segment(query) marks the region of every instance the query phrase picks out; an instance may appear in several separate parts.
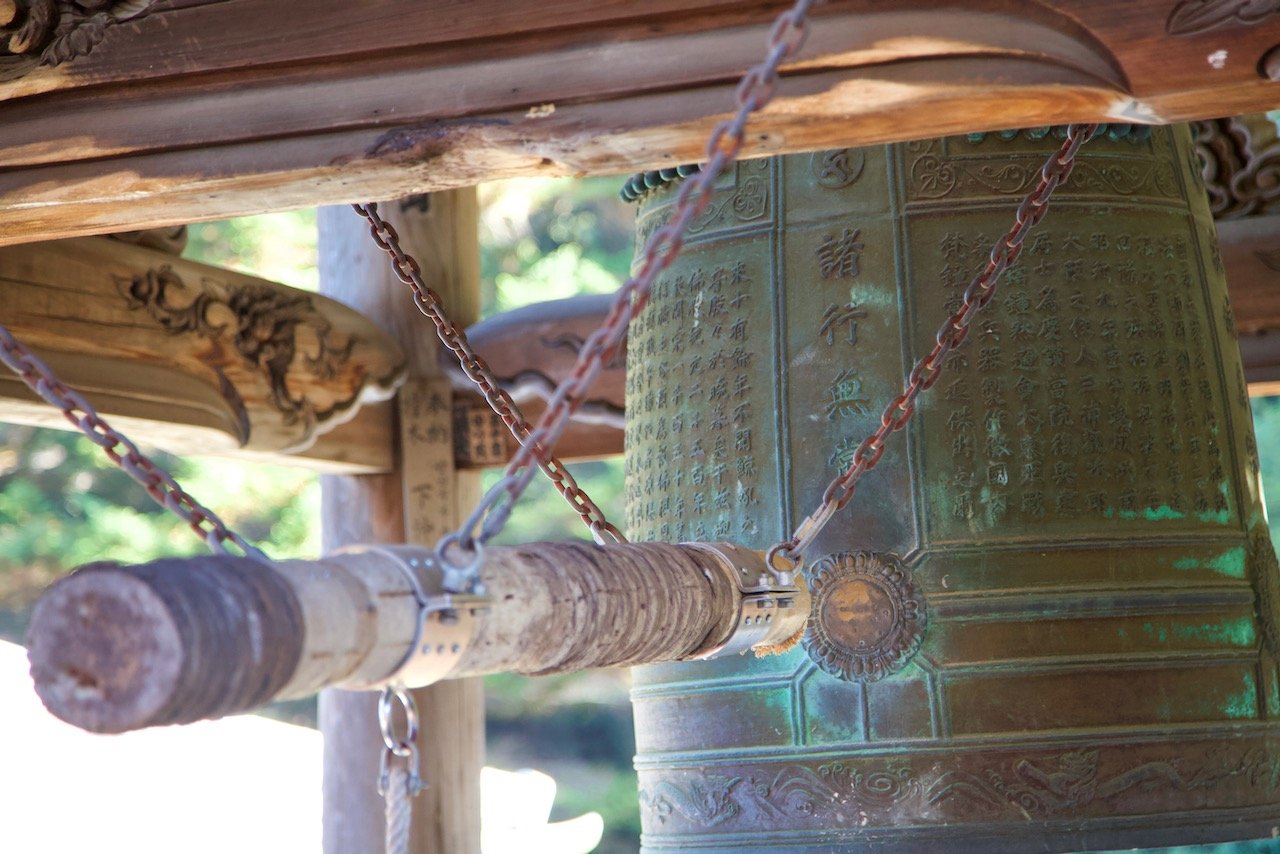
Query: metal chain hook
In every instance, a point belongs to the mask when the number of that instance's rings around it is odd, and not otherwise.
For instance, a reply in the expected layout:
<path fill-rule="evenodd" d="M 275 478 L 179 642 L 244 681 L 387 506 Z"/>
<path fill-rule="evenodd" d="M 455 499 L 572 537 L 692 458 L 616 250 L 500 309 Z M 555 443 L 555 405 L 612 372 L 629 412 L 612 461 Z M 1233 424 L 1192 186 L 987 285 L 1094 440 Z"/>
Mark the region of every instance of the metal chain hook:
<path fill-rule="evenodd" d="M 415 795 L 428 786 L 420 777 L 419 753 L 416 742 L 419 731 L 419 718 L 417 706 L 411 694 L 402 683 L 384 687 L 379 697 L 377 710 L 379 726 L 384 745 L 380 766 L 378 785 L 379 794 L 389 798 L 397 795 L 389 789 L 391 770 L 397 759 L 403 760 L 408 774 L 410 797 Z M 399 704 L 405 723 L 404 734 L 397 734 L 395 708 Z"/>
<path fill-rule="evenodd" d="M 798 0 L 791 9 L 779 15 L 772 27 L 765 59 L 745 74 L 736 91 L 737 111 L 733 117 L 716 125 L 706 145 L 707 163 L 678 189 L 669 221 L 650 236 L 636 259 L 633 275 L 618 289 L 605 322 L 582 345 L 573 371 L 558 386 L 538 422 L 507 465 L 502 482 L 487 492 L 460 532 L 480 545 L 504 528 L 513 507 L 533 479 L 536 464 L 542 465 L 603 367 L 623 339 L 632 318 L 644 309 L 658 275 L 666 269 L 680 252 L 689 225 L 708 205 L 717 177 L 736 160 L 745 142 L 745 128 L 749 116 L 769 103 L 775 92 L 781 62 L 799 52 L 808 36 L 809 26 L 807 16 L 815 0 Z M 476 532 L 478 515 L 484 519 Z M 608 533 L 621 538 L 615 528 Z"/>

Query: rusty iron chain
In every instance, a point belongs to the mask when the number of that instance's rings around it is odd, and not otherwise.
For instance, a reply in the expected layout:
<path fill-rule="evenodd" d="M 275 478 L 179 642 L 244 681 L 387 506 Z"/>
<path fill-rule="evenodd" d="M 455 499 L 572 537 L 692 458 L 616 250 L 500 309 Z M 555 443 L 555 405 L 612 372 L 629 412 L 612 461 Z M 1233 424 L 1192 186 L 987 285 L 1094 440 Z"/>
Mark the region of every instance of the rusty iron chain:
<path fill-rule="evenodd" d="M 215 553 L 225 553 L 228 541 L 238 547 L 245 556 L 265 562 L 267 558 L 262 552 L 228 527 L 218 515 L 200 503 L 184 490 L 170 474 L 141 451 L 131 440 L 114 429 L 81 394 L 61 381 L 47 364 L 16 339 L 6 327 L 0 325 L 0 360 L 40 397 L 61 411 L 68 421 L 93 442 L 122 470 L 140 484 L 157 503 L 185 521 Z"/>
<path fill-rule="evenodd" d="M 769 35 L 765 59 L 744 74 L 735 92 L 736 110 L 734 116 L 715 125 L 704 149 L 708 162 L 678 190 L 669 221 L 650 236 L 638 256 L 635 272 L 619 289 L 604 322 L 583 344 L 573 371 L 558 386 L 533 431 L 509 461 L 502 479 L 487 491 L 463 526 L 443 539 L 437 548 L 441 560 L 456 566 L 450 552 L 469 556 L 464 569 L 475 579 L 481 547 L 504 527 L 514 506 L 532 479 L 536 463 L 542 464 L 543 455 L 553 448 L 605 364 L 615 356 L 626 335 L 631 319 L 645 307 L 657 276 L 671 264 L 683 246 L 684 236 L 692 220 L 707 208 L 715 180 L 736 160 L 744 144 L 747 118 L 770 102 L 775 94 L 781 62 L 799 52 L 809 33 L 808 13 L 816 0 L 800 0 L 776 18 Z"/>
<path fill-rule="evenodd" d="M 439 296 L 422 282 L 418 261 L 401 249 L 395 229 L 378 216 L 376 203 L 353 206 L 369 223 L 374 241 L 391 256 L 396 276 L 413 289 L 415 304 L 435 325 L 442 341 L 458 356 L 462 368 L 521 443 L 500 482 L 484 496 L 464 526 L 439 543 L 440 557 L 449 565 L 448 548 L 454 543 L 474 553 L 466 568 L 475 583 L 479 546 L 504 527 L 512 505 L 529 485 L 535 461 L 588 526 L 597 542 L 626 540 L 550 451 L 586 392 L 624 338 L 631 317 L 646 304 L 655 277 L 675 259 L 690 221 L 707 206 L 713 180 L 735 160 L 744 142 L 747 117 L 770 101 L 775 91 L 779 63 L 799 50 L 808 34 L 807 13 L 816 0 L 799 0 L 775 20 L 765 60 L 747 72 L 737 88 L 738 113 L 715 127 L 706 147 L 709 162 L 699 177 L 680 190 L 673 219 L 646 243 L 639 270 L 621 287 L 606 322 L 584 345 L 572 375 L 562 382 L 535 429 L 528 426 L 508 394 L 499 387 L 483 360 L 472 350 L 462 330 L 444 316 Z M 0 324 L 0 360 L 89 439 L 163 507 L 183 519 L 216 552 L 225 552 L 229 542 L 251 558 L 266 561 L 266 556 L 226 525 L 219 516 L 188 494 L 173 477 L 109 424 L 80 393 L 64 384 L 46 364 Z M 472 537 L 483 521 L 480 538 Z"/>
<path fill-rule="evenodd" d="M 905 427 L 914 415 L 918 396 L 934 385 L 939 377 L 946 357 L 966 340 L 972 320 L 994 297 L 1001 274 L 1017 260 L 1028 232 L 1046 215 L 1049 202 L 1056 188 L 1067 180 L 1073 168 L 1078 150 L 1097 130 L 1097 124 L 1071 125 L 1062 146 L 1046 160 L 1037 186 L 1023 199 L 1017 209 L 1013 226 L 994 243 L 986 266 L 971 281 L 964 293 L 961 307 L 941 325 L 936 335 L 934 349 L 916 363 L 908 376 L 903 392 L 888 405 L 881 416 L 879 428 L 858 445 L 848 467 L 827 486 L 819 506 L 798 525 L 791 537 L 774 545 L 767 554 L 767 563 L 777 574 L 790 575 L 802 565 L 802 554 L 812 543 L 834 515 L 852 500 L 861 477 L 875 467 L 884 453 L 887 437 Z"/>
<path fill-rule="evenodd" d="M 503 389 L 483 358 L 476 353 L 463 330 L 446 316 L 441 297 L 422 279 L 420 264 L 414 256 L 403 249 L 396 228 L 381 217 L 376 202 L 352 206 L 368 222 L 373 240 L 391 259 L 393 272 L 399 280 L 411 289 L 414 303 L 421 313 L 431 320 L 441 341 L 455 356 L 461 368 L 521 445 L 529 441 L 532 429 L 509 394 Z M 539 465 L 557 490 L 587 526 L 597 543 L 626 541 L 621 531 L 608 520 L 604 512 L 579 485 L 563 463 L 548 450 L 538 448 L 535 455 Z"/>

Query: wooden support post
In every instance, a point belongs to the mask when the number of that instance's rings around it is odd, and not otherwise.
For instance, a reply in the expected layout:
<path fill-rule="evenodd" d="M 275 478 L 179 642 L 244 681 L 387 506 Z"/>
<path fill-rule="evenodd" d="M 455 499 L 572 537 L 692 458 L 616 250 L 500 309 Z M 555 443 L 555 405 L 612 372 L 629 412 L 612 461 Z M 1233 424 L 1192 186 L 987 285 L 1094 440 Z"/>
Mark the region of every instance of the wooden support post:
<path fill-rule="evenodd" d="M 484 699 L 481 681 L 472 679 L 442 683 L 413 692 L 422 720 L 420 743 L 422 777 L 431 785 L 413 801 L 413 854 L 480 854 L 479 774 L 484 757 Z M 324 849 L 327 854 L 361 854 L 383 850 L 384 808 L 375 786 L 381 747 L 374 694 L 327 690 L 320 695 L 320 722 L 325 737 L 324 778 Z M 379 324 L 407 351 L 410 377 L 420 379 L 438 375 L 436 336 L 429 323 L 414 309 L 408 290 L 391 274 L 387 259 L 370 238 L 364 223 L 350 208 L 323 208 L 319 215 L 321 289 Z M 455 321 L 463 326 L 477 320 L 479 306 L 477 204 L 474 190 L 459 190 L 383 207 L 384 217 L 398 228 L 407 250 L 417 254 L 427 281 L 441 294 Z M 402 472 L 386 475 L 325 477 L 322 489 L 324 540 L 327 551 L 355 543 L 403 543 L 407 530 L 430 545 L 455 518 L 426 519 L 410 517 L 413 507 L 405 505 Z M 442 482 L 453 490 L 453 511 L 471 506 L 479 493 L 478 475 L 443 471 Z M 448 467 L 451 455 L 441 455 L 439 465 Z"/>

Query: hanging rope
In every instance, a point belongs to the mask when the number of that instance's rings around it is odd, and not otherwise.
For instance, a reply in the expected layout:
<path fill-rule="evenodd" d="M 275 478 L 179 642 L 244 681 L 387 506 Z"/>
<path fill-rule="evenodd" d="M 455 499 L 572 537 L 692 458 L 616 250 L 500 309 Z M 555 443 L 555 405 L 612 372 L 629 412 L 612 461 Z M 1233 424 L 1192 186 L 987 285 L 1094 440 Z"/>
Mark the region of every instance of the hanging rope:
<path fill-rule="evenodd" d="M 412 798 L 414 793 L 410 791 L 410 773 L 402 768 L 393 768 L 388 775 L 387 790 L 385 794 L 386 822 L 385 849 L 386 854 L 407 854 L 409 845 L 412 811 Z"/>
<path fill-rule="evenodd" d="M 407 854 L 412 814 L 412 799 L 427 786 L 419 775 L 419 756 L 416 742 L 419 730 L 418 710 L 413 697 L 402 684 L 384 687 L 378 702 L 378 721 L 384 744 L 377 788 L 385 800 L 385 854 Z M 402 734 L 397 733 L 395 707 L 398 703 L 405 727 Z"/>

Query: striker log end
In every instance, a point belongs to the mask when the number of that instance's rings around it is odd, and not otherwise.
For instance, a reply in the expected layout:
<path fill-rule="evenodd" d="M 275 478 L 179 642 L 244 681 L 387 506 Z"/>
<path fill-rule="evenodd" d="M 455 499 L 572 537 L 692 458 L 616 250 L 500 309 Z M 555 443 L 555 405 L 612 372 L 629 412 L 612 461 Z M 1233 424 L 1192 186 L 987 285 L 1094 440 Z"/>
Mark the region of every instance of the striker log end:
<path fill-rule="evenodd" d="M 27 639 L 32 673 L 38 696 L 53 715 L 92 733 L 117 733 L 151 726 L 191 722 L 247 710 L 270 700 L 289 679 L 299 662 L 302 639 L 301 612 L 295 597 L 275 572 L 246 558 L 208 557 L 183 560 L 163 560 L 139 566 L 92 564 L 53 584 L 36 605 Z"/>

